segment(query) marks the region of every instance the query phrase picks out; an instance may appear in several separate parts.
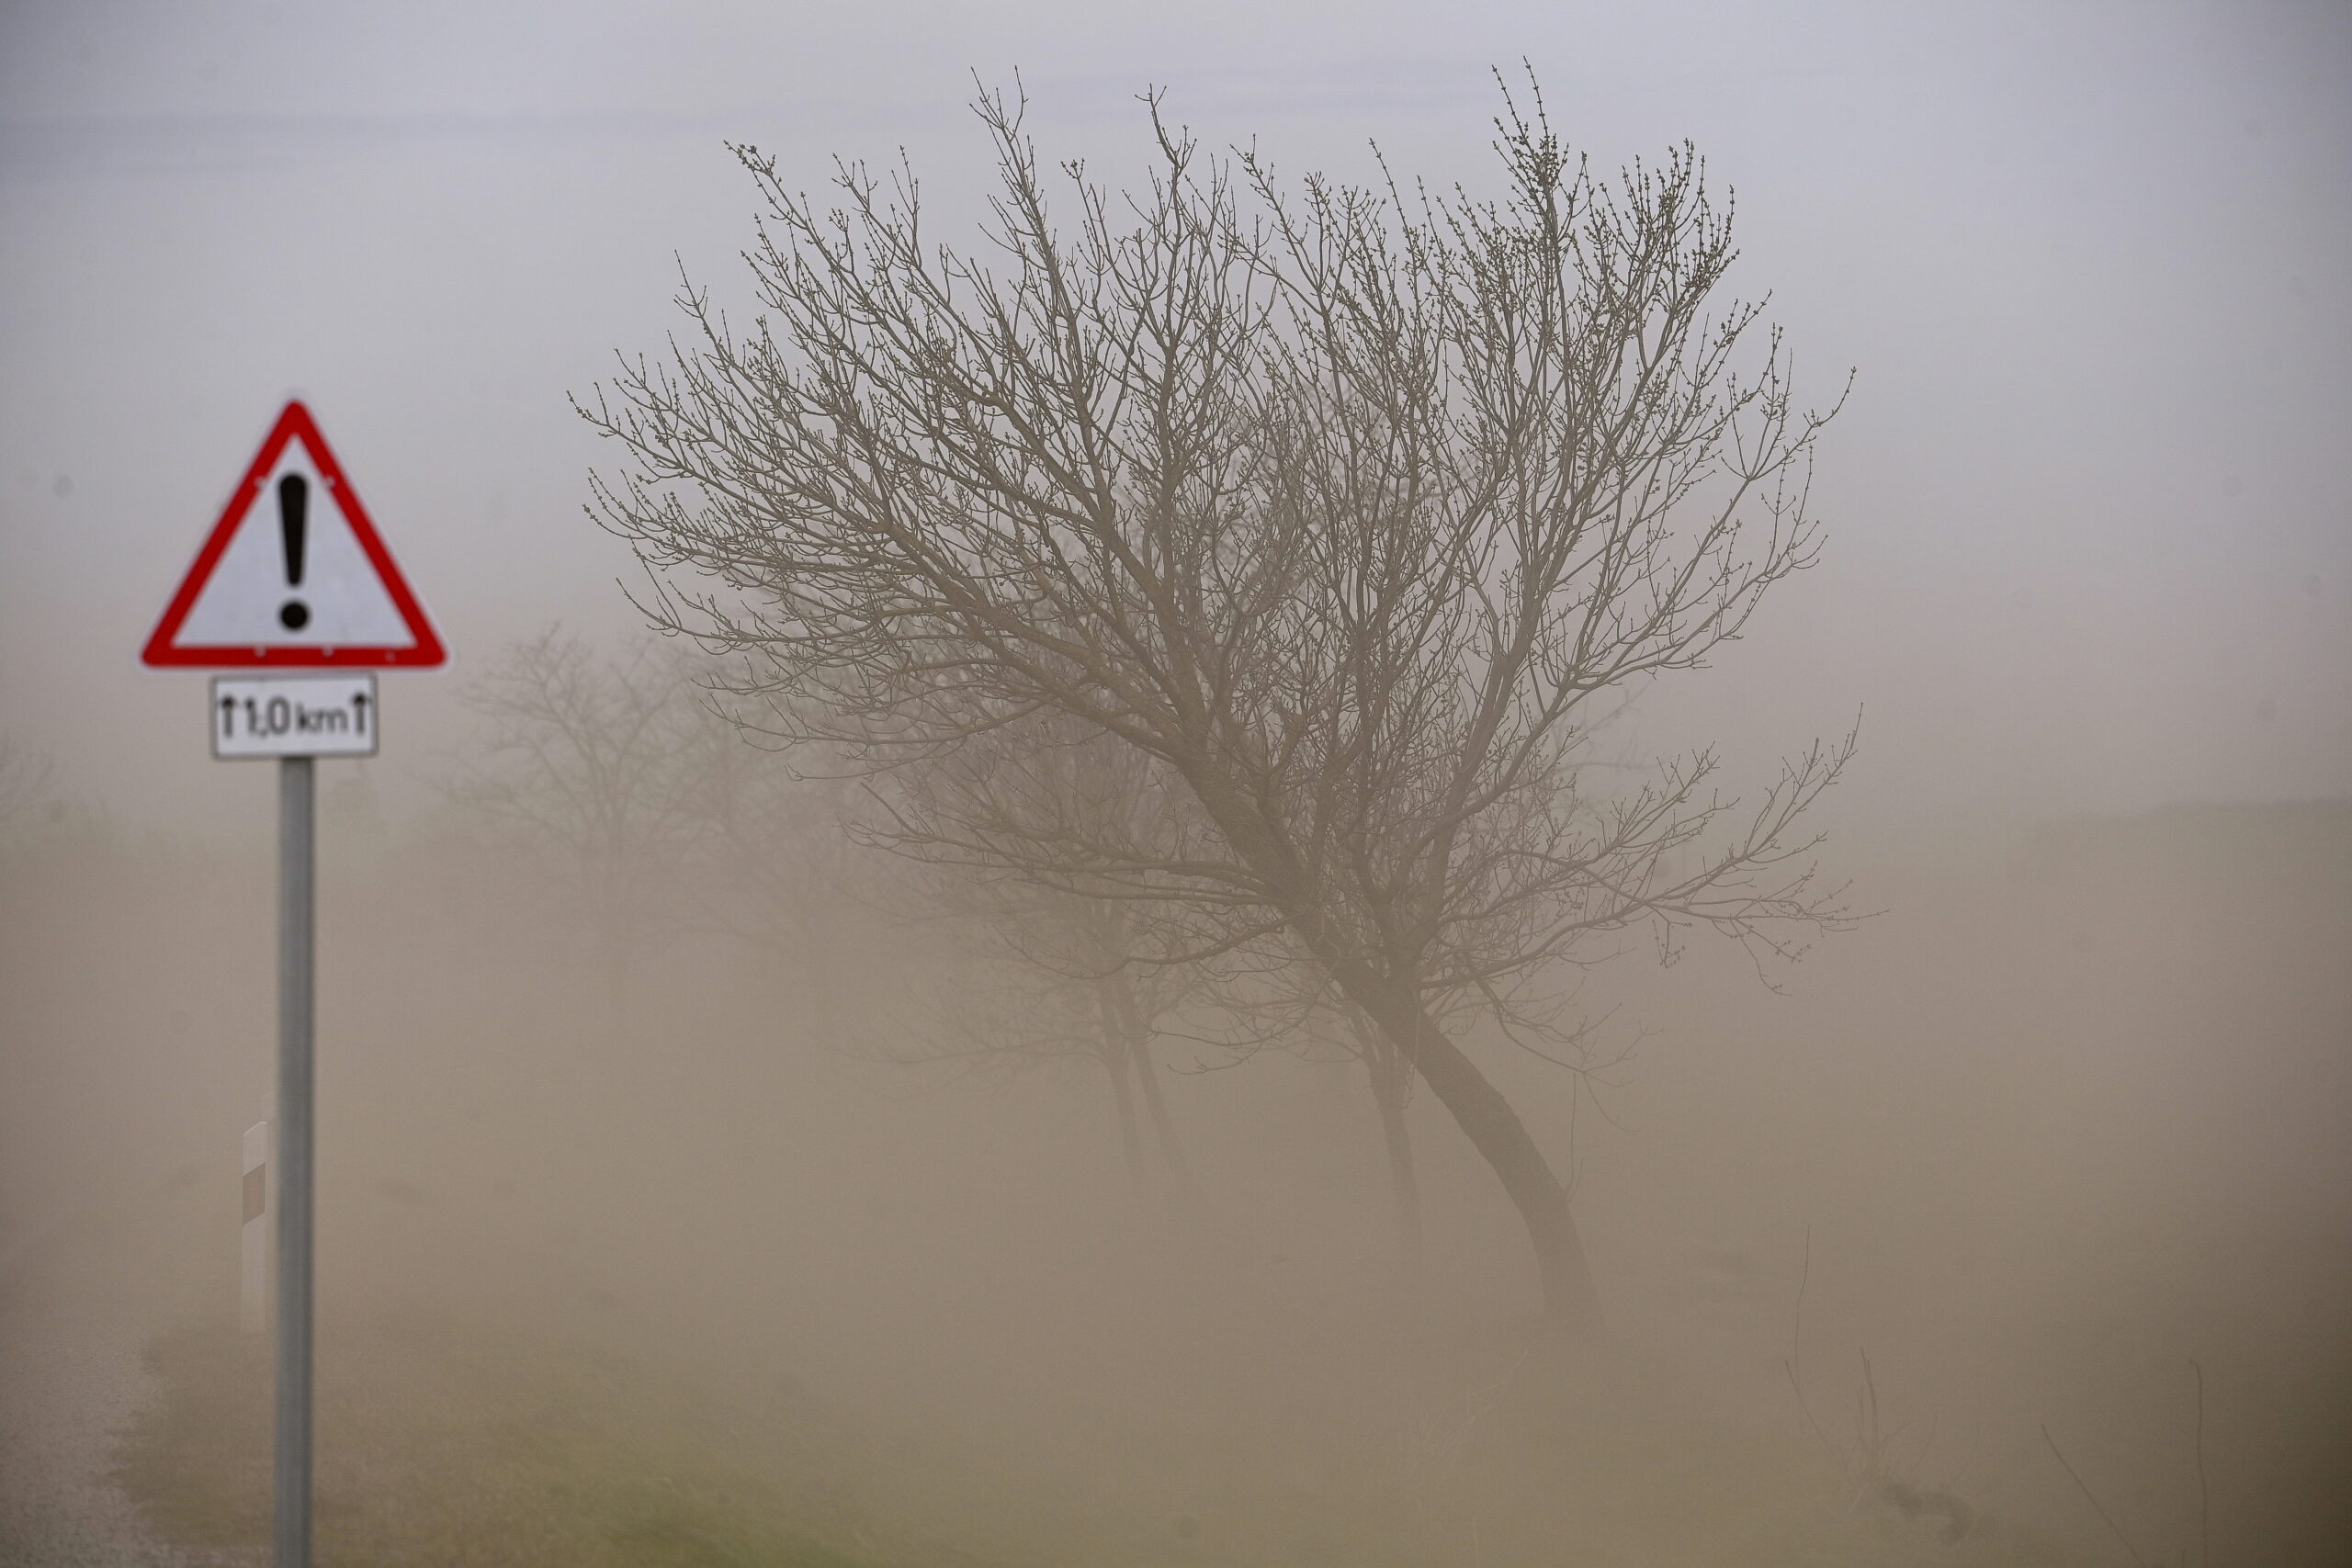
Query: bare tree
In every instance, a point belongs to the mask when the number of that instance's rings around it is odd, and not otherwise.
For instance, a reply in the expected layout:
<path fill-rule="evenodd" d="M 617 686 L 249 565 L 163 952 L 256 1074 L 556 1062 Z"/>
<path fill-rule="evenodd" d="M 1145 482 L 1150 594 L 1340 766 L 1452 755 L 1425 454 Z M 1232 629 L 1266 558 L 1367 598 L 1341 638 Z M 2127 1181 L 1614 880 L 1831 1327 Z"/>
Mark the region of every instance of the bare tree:
<path fill-rule="evenodd" d="M 1183 836 L 1191 814 L 1182 797 L 1170 798 L 1144 754 L 1049 710 L 972 738 L 951 753 L 873 782 L 870 809 L 852 829 L 857 840 L 931 869 L 922 891 L 930 907 L 949 912 L 989 952 L 1029 972 L 1031 989 L 1078 998 L 1079 1010 L 1094 1014 L 1091 1047 L 1106 1067 L 1139 1190 L 1143 1179 L 1129 1097 L 1140 1096 L 1163 1161 L 1180 1191 L 1191 1189 L 1190 1166 L 1170 1113 L 1155 1049 L 1163 1021 L 1204 988 L 1208 976 L 1188 949 L 1197 946 L 1197 923 L 1184 919 L 1188 909 L 1144 897 L 1125 879 L 1105 880 L 1071 863 L 1069 846 L 1093 842 L 1130 847 L 1150 839 L 1170 851 Z M 1017 1027 L 989 1030 L 977 1048 L 1025 1055 L 1032 1032 Z M 1062 851 L 1046 858 L 1014 847 L 1042 835 Z"/>
<path fill-rule="evenodd" d="M 1581 786 L 1574 764 L 1602 694 L 1703 663 L 1818 547 L 1805 496 L 1822 414 L 1794 401 L 1780 342 L 1751 304 L 1709 304 L 1735 252 L 1690 148 L 1603 181 L 1507 96 L 1497 141 L 1508 184 L 1499 202 L 1309 178 L 1289 194 L 1254 152 L 1208 159 L 1149 102 L 1159 162 L 1146 187 L 1118 197 L 1070 164 L 1055 178 L 1021 129 L 1021 103 L 987 93 L 977 102 L 1002 176 L 984 255 L 933 245 L 911 175 L 840 165 L 832 209 L 790 188 L 773 158 L 739 149 L 768 208 L 752 261 L 764 313 L 741 333 L 691 286 L 680 297 L 695 334 L 670 363 L 628 363 L 582 411 L 628 457 L 595 483 L 595 514 L 645 562 L 650 618 L 747 659 L 746 689 L 786 693 L 809 734 L 880 770 L 907 765 L 1045 711 L 1130 747 L 1186 810 L 1177 829 L 1131 838 L 1069 830 L 1050 813 L 966 825 L 989 854 L 1041 880 L 1193 911 L 1207 957 L 1283 933 L 1373 1021 L 1490 1164 L 1528 1228 L 1547 1304 L 1568 1323 L 1596 1321 L 1595 1293 L 1563 1185 L 1521 1116 L 1438 1016 L 1441 1000 L 1472 996 L 1523 1042 L 1541 1049 L 1551 975 L 1611 932 L 1704 925 L 1782 953 L 1837 909 L 1814 885 L 1797 818 L 1837 777 L 1851 742 L 1814 746 L 1744 811 L 1714 792 L 1713 753 L 1661 763 L 1651 784 L 1605 797 Z"/>
<path fill-rule="evenodd" d="M 1415 1081 L 1411 1064 L 1355 1001 L 1324 983 L 1318 986 L 1314 1003 L 1333 1017 L 1337 1028 L 1329 1032 L 1340 1050 L 1364 1066 L 1370 1096 L 1378 1119 L 1389 1180 L 1389 1199 L 1400 1254 L 1408 1266 L 1419 1262 L 1423 1238 L 1419 1185 L 1407 1116 Z M 1309 962 L 1300 966 L 1303 972 L 1321 981 Z"/>
<path fill-rule="evenodd" d="M 605 658 L 575 636 L 554 627 L 512 648 L 466 687 L 461 698 L 485 723 L 474 744 L 463 752 L 443 787 L 454 800 L 503 824 L 545 857 L 567 880 L 592 932 L 594 964 L 605 980 L 616 1026 L 625 1020 L 632 960 L 673 919 L 678 872 L 707 821 L 705 798 L 710 753 L 734 738 L 695 704 L 687 668 L 662 649 L 642 649 L 622 658 Z"/>
<path fill-rule="evenodd" d="M 858 805 L 854 779 L 844 777 L 830 758 L 804 754 L 779 737 L 759 709 L 731 714 L 735 730 L 754 744 L 720 742 L 721 731 L 698 731 L 691 753 L 695 776 L 680 779 L 681 792 L 691 800 L 698 831 L 683 868 L 681 901 L 672 916 L 684 930 L 727 935 L 778 960 L 797 976 L 817 1034 L 839 1042 L 845 1032 L 839 980 L 843 958 L 854 946 L 864 899 L 848 831 Z M 705 669 L 695 673 L 697 682 L 711 679 Z"/>
<path fill-rule="evenodd" d="M 942 987 L 932 1010 L 936 1026 L 893 1058 L 904 1064 L 947 1067 L 978 1082 L 1078 1060 L 1102 1069 L 1131 1189 L 1139 1204 L 1153 1203 L 1159 1185 L 1150 1174 L 1146 1131 L 1170 1182 L 1180 1195 L 1191 1191 L 1191 1165 L 1168 1107 L 1156 1047 L 1162 1021 L 1186 1000 L 1197 979 L 1189 967 L 1138 964 L 1127 956 L 1126 910 L 1117 904 L 1043 889 L 1009 878 L 971 877 L 934 870 L 918 881 L 929 921 L 944 919 L 981 973 Z"/>
<path fill-rule="evenodd" d="M 1365 1069 L 1371 1103 L 1377 1116 L 1388 1174 L 1388 1198 L 1401 1259 L 1408 1266 L 1419 1261 L 1422 1240 L 1419 1181 L 1406 1113 L 1415 1084 L 1411 1068 L 1384 1032 L 1294 943 L 1275 940 L 1223 958 L 1206 970 L 1184 1037 L 1207 1050 L 1206 1066 L 1231 1067 L 1272 1049 L 1323 1064 L 1361 1064 Z"/>

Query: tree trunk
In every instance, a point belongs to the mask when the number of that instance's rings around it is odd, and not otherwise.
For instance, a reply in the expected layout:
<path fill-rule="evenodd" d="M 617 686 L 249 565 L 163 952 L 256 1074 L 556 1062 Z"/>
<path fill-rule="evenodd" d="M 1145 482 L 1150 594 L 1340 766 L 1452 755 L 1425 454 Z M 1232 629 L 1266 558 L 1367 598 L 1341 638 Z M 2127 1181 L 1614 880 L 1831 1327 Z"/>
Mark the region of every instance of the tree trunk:
<path fill-rule="evenodd" d="M 1130 977 L 1123 972 L 1111 976 L 1117 1012 L 1124 1026 L 1122 1035 L 1128 1050 L 1160 1153 L 1179 1191 L 1189 1197 L 1192 1191 L 1192 1178 L 1187 1156 L 1175 1130 L 1165 1101 L 1149 1045 L 1150 1030 L 1136 1000 Z"/>
<path fill-rule="evenodd" d="M 1573 1334 L 1597 1336 L 1600 1327 L 1597 1293 L 1565 1190 L 1516 1112 L 1472 1061 L 1430 1019 L 1413 985 L 1376 974 L 1336 937 L 1290 850 L 1255 807 L 1208 770 L 1178 762 L 1190 787 L 1233 849 L 1284 894 L 1280 902 L 1291 928 L 1326 975 L 1385 1032 L 1391 1043 L 1420 1076 L 1495 1172 L 1528 1232 L 1547 1313 Z"/>
<path fill-rule="evenodd" d="M 1130 1060 L 1106 987 L 1098 985 L 1097 997 L 1103 1032 L 1099 1057 L 1111 1078 L 1115 1112 L 1132 1191 L 1138 1204 L 1149 1203 L 1149 1186 L 1129 1082 Z"/>
<path fill-rule="evenodd" d="M 1418 1072 L 1493 1169 L 1520 1214 L 1530 1237 L 1547 1310 L 1567 1328 L 1580 1334 L 1596 1334 L 1600 1325 L 1597 1293 L 1566 1195 L 1542 1152 L 1510 1105 L 1467 1055 L 1430 1020 L 1418 999 L 1386 987 L 1387 994 L 1360 999 L 1365 1010 L 1387 1034 L 1392 1044 Z"/>
<path fill-rule="evenodd" d="M 1357 1012 L 1351 1022 L 1368 1074 L 1373 1097 L 1382 1123 L 1400 1258 L 1408 1268 L 1419 1268 L 1423 1238 L 1414 1155 L 1406 1122 L 1407 1090 L 1409 1081 L 1404 1062 L 1369 1019 Z"/>
<path fill-rule="evenodd" d="M 624 926 L 616 925 L 604 932 L 598 944 L 599 967 L 602 992 L 601 1028 L 607 1041 L 615 1048 L 625 1050 L 632 1043 L 631 1015 L 632 1010 L 631 964 L 634 935 Z"/>

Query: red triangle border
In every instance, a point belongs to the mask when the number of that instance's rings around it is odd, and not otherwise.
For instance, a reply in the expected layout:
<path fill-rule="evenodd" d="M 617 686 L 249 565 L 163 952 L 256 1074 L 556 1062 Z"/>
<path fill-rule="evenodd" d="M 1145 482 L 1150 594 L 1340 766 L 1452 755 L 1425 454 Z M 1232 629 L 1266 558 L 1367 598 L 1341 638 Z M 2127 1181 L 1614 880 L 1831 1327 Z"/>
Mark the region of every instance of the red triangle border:
<path fill-rule="evenodd" d="M 172 598 L 140 657 L 146 666 L 220 668 L 435 667 L 447 661 L 444 645 L 375 529 L 362 503 L 303 402 L 296 399 L 286 405 Z M 299 435 L 414 641 L 408 647 L 174 646 L 174 639 L 288 442 Z"/>

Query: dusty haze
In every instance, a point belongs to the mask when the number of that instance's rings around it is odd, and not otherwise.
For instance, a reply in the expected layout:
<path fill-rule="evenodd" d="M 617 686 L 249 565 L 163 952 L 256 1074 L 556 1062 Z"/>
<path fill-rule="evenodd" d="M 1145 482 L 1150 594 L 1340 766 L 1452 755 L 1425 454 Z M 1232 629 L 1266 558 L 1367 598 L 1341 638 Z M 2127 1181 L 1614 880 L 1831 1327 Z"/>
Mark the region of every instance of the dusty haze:
<path fill-rule="evenodd" d="M 2332 6 L 1613 7 L 1227 6 L 1157 18 L 1039 5 L 793 17 L 767 8 L 404 7 L 379 17 L 249 7 L 10 6 L 0 28 L 0 1337 L 106 1309 L 159 1335 L 233 1306 L 239 1134 L 270 1106 L 271 776 L 204 757 L 197 676 L 140 671 L 135 649 L 280 401 L 305 396 L 456 653 L 447 674 L 389 678 L 383 757 L 322 767 L 321 1176 L 322 1365 L 405 1317 L 628 1357 L 728 1394 L 822 1404 L 871 1447 L 853 1480 L 878 1517 L 989 1562 L 1767 1562 L 1762 1523 L 1718 1498 L 1839 1496 L 1860 1454 L 2063 1561 L 2129 1561 L 2042 1429 L 2152 1560 L 2335 1562 L 2351 1540 L 2352 941 L 2352 323 L 2339 282 L 2352 231 L 2352 25 Z M 1825 864 L 1876 918 L 1764 973 L 1703 939 L 1671 969 L 1641 946 L 1592 973 L 1579 1003 L 1630 1055 L 1589 1094 L 1490 1038 L 1472 1041 L 1572 1179 L 1611 1332 L 1605 1352 L 1562 1352 L 1535 1330 L 1524 1245 L 1487 1172 L 1433 1104 L 1411 1110 L 1430 1239 L 1419 1269 L 1399 1269 L 1363 1069 L 1275 1052 L 1242 1065 L 1163 1041 L 1161 1083 L 1197 1189 L 1131 1192 L 1103 1077 L 1079 1062 L 980 1081 L 903 1064 L 977 962 L 876 869 L 808 829 L 749 913 L 722 865 L 681 869 L 616 964 L 577 865 L 467 791 L 488 729 L 458 693 L 553 623 L 624 659 L 645 640 L 614 582 L 632 563 L 579 514 L 596 446 L 564 401 L 672 330 L 678 268 L 739 301 L 753 196 L 720 140 L 755 142 L 818 186 L 830 155 L 910 156 L 947 231 L 978 217 L 967 72 L 1026 78 L 1041 141 L 1117 178 L 1141 166 L 1136 92 L 1151 84 L 1210 142 L 1255 138 L 1286 168 L 1365 172 L 1368 137 L 1408 170 L 1481 178 L 1495 61 L 1537 68 L 1562 130 L 1604 167 L 1690 136 L 1740 199 L 1739 293 L 1764 292 L 1816 386 L 1860 368 L 1816 481 L 1828 547 L 1712 669 L 1645 693 L 1626 723 L 1628 754 L 1720 740 L 1736 785 L 1863 712 L 1860 759 L 1821 812 Z M 1866 1514 L 1892 1562 L 1932 1532 Z M 2204 1382 L 2200 1509 L 2193 1361 Z"/>

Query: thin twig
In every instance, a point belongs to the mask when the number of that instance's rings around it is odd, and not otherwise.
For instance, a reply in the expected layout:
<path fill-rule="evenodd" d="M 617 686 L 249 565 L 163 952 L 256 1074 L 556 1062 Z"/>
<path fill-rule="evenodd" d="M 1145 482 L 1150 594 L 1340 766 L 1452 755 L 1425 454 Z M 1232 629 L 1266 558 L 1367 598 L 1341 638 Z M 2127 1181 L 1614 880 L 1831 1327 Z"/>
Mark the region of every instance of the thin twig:
<path fill-rule="evenodd" d="M 2201 1366 L 2194 1358 L 2189 1362 L 2195 1375 L 2196 1395 L 2196 1415 L 2194 1438 L 2195 1454 L 2199 1490 L 2200 1568 L 2210 1568 L 2210 1496 L 2202 1443 L 2204 1418 L 2204 1391 Z"/>
<path fill-rule="evenodd" d="M 1858 1348 L 1864 1375 L 1864 1391 L 1867 1396 L 1868 1433 L 1866 1439 L 1870 1454 L 1870 1464 L 1874 1471 L 1878 1467 L 1879 1450 L 1881 1447 L 1881 1427 L 1878 1398 L 1875 1388 L 1874 1374 L 1865 1348 Z"/>
<path fill-rule="evenodd" d="M 1803 1306 L 1809 1280 L 1810 1262 L 1810 1224 L 1805 1229 L 1800 1283 L 1792 1320 L 1791 1356 L 1784 1360 L 1784 1370 L 1788 1374 L 1793 1393 L 1809 1427 L 1832 1459 L 1836 1458 L 1835 1447 L 1828 1439 L 1811 1411 L 1802 1388 L 1800 1358 Z"/>
<path fill-rule="evenodd" d="M 2119 1524 L 2109 1515 L 2058 1448 L 2045 1423 L 2041 1425 L 2041 1431 L 2054 1456 L 2094 1509 L 2123 1545 L 2134 1563 L 2140 1568 L 2147 1568 L 2146 1562 Z"/>
<path fill-rule="evenodd" d="M 1789 1364 L 1793 1373 L 1801 1365 L 1802 1309 L 1809 1282 L 1810 1260 L 1810 1226 L 1808 1223 L 1804 1232 L 1800 1282 L 1792 1315 L 1792 1344 Z"/>

